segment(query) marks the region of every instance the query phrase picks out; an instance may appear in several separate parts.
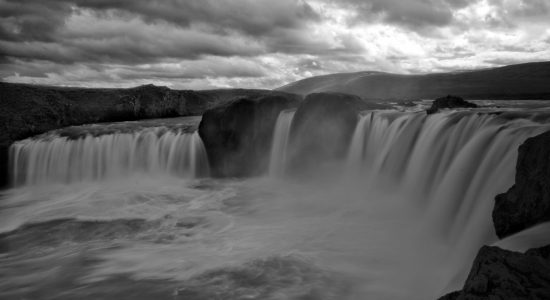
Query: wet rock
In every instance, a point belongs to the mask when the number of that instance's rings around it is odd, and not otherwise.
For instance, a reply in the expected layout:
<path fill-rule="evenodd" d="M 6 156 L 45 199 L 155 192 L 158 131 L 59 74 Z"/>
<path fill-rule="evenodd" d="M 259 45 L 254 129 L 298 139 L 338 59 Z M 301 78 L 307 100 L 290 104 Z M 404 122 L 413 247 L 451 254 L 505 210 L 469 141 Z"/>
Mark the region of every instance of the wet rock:
<path fill-rule="evenodd" d="M 359 111 L 370 109 L 383 109 L 388 107 L 386 106 L 363 100 L 357 96 L 339 93 L 315 93 L 307 96 L 298 109 L 294 117 L 291 129 L 290 142 L 290 153 L 291 171 L 306 170 L 320 163 L 344 158 L 347 153 L 348 147 L 358 120 Z"/>
<path fill-rule="evenodd" d="M 502 238 L 542 222 L 550 221 L 550 131 L 528 139 L 520 146 L 516 168 L 515 184 L 505 193 L 497 195 L 495 199 L 495 206 L 492 213 L 492 217 L 497 235 Z"/>
<path fill-rule="evenodd" d="M 483 246 L 474 261 L 472 268 L 462 290 L 451 293 L 439 299 L 442 300 L 465 300 L 498 299 L 550 299 L 550 245 L 540 248 L 532 249 L 524 253 L 515 252 L 501 249 L 497 247 Z"/>
<path fill-rule="evenodd" d="M 280 112 L 283 110 L 297 106 L 301 98 L 295 95 L 277 92 L 268 95 L 259 97 L 243 97 L 211 109 L 205 112 L 199 126 L 199 132 L 208 154 L 212 175 L 220 177 L 237 177 L 257 175 L 265 171 L 268 167 L 269 153 L 275 124 Z"/>
<path fill-rule="evenodd" d="M 432 106 L 427 110 L 427 114 L 432 114 L 437 112 L 441 109 L 450 108 L 474 108 L 479 107 L 475 104 L 466 101 L 462 98 L 455 96 L 447 95 L 449 96 L 439 98 L 433 101 Z"/>

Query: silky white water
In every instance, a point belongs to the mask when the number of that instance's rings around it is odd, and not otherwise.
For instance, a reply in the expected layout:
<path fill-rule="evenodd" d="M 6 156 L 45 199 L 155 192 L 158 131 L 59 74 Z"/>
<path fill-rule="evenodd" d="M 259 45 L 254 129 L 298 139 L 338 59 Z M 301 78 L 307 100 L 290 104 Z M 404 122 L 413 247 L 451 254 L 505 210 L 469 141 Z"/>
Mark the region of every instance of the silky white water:
<path fill-rule="evenodd" d="M 187 133 L 180 130 L 171 130 L 164 127 L 151 127 L 132 132 L 113 133 L 96 136 L 92 134 L 86 134 L 75 139 L 54 134 L 47 135 L 39 139 L 28 139 L 14 143 L 10 149 L 13 182 L 15 186 L 55 183 L 66 183 L 122 177 L 137 173 L 156 174 L 172 174 L 191 178 L 208 175 L 208 162 L 203 144 L 197 132 Z"/>
<path fill-rule="evenodd" d="M 280 114 L 277 120 L 272 144 L 271 151 L 269 169 L 269 175 L 275 177 L 279 177 L 285 174 L 285 168 L 287 164 L 288 156 L 287 152 L 288 144 L 292 122 L 296 110 L 283 110 Z"/>
<path fill-rule="evenodd" d="M 113 172 L 104 172 L 102 176 L 38 176 L 28 172 L 28 164 L 19 158 L 18 170 L 29 179 L 4 193 L 0 206 L 0 231 L 8 234 L 9 252 L 0 252 L 0 296 L 47 294 L 57 299 L 92 299 L 105 290 L 111 295 L 121 291 L 138 299 L 197 299 L 217 297 L 228 299 L 432 299 L 461 286 L 471 265 L 473 257 L 481 245 L 495 242 L 490 215 L 495 194 L 508 190 L 513 181 L 517 148 L 526 138 L 550 129 L 547 123 L 536 122 L 530 117 L 499 115 L 473 110 L 444 112 L 428 116 L 422 112 L 386 111 L 364 112 L 358 122 L 345 159 L 331 169 L 312 170 L 311 176 L 296 178 L 284 173 L 289 153 L 287 141 L 293 117 L 292 110 L 281 113 L 274 131 L 268 176 L 264 178 L 234 179 L 197 178 L 173 171 L 172 167 L 160 159 L 170 157 L 170 148 L 175 147 L 180 150 L 171 154 L 186 157 L 188 146 L 162 147 L 183 139 L 193 146 L 192 135 L 164 137 L 171 130 L 156 132 L 143 160 L 133 160 L 133 167 L 112 163 Z M 542 244 L 547 227 L 542 226 L 501 242 L 511 248 L 520 249 L 526 245 Z M 153 129 L 140 128 L 113 134 L 110 139 L 126 133 L 136 137 Z M 59 137 L 47 136 L 32 142 L 54 145 Z M 96 133 L 89 149 L 103 149 Z M 86 168 L 78 167 L 76 174 L 86 174 Z M 125 143 L 112 143 L 110 147 L 124 147 Z M 170 292 L 148 295 L 157 289 Z M 71 144 L 79 139 L 62 141 Z"/>

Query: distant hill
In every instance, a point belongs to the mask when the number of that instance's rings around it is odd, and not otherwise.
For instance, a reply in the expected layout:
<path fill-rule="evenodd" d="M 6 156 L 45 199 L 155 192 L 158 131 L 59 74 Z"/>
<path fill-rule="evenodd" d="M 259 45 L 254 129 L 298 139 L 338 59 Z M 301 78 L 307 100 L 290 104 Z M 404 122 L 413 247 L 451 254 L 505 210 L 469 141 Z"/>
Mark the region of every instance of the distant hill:
<path fill-rule="evenodd" d="M 308 78 L 294 82 L 279 88 L 276 90 L 304 95 L 316 92 L 340 92 L 354 94 L 367 99 L 432 99 L 450 94 L 457 95 L 467 99 L 550 99 L 550 62 L 536 62 L 486 69 L 459 72 L 439 73 L 416 75 L 407 75 L 375 72 L 340 73 Z"/>

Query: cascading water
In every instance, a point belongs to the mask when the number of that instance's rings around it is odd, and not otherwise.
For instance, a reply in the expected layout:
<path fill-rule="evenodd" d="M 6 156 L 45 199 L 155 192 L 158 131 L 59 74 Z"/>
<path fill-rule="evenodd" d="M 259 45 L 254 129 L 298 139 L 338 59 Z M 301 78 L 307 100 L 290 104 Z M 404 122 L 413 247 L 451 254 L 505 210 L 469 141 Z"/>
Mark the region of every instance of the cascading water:
<path fill-rule="evenodd" d="M 373 111 L 361 115 L 353 136 L 347 160 L 349 176 L 364 178 L 370 186 L 389 185 L 402 191 L 409 201 L 416 199 L 418 205 L 424 210 L 425 230 L 432 231 L 441 236 L 455 250 L 452 258 L 458 265 L 468 263 L 481 245 L 496 240 L 491 220 L 491 212 L 495 195 L 505 191 L 513 184 L 518 147 L 527 138 L 549 130 L 550 126 L 523 119 L 508 120 L 493 114 L 468 111 L 457 111 L 428 115 L 423 112 Z"/>
<path fill-rule="evenodd" d="M 283 175 L 285 171 L 285 167 L 287 162 L 287 150 L 290 133 L 290 130 L 293 118 L 296 111 L 294 110 L 283 110 L 279 115 L 276 124 L 274 132 L 272 145 L 271 150 L 269 169 L 269 175 L 274 177 L 278 177 Z"/>
<path fill-rule="evenodd" d="M 447 288 L 458 288 L 464 279 L 467 269 L 479 247 L 485 243 L 491 243 L 496 240 L 491 220 L 491 212 L 495 195 L 505 191 L 513 184 L 518 147 L 527 138 L 549 130 L 550 125 L 533 121 L 513 114 L 495 114 L 490 111 L 448 111 L 428 116 L 424 111 L 417 112 L 390 110 L 364 112 L 360 117 L 350 143 L 343 186 L 354 180 L 366 187 L 363 192 L 376 194 L 381 190 L 397 195 L 402 204 L 411 205 L 421 211 L 419 231 L 430 232 L 434 239 L 440 241 L 450 252 L 445 255 L 455 273 L 447 275 Z M 280 130 L 289 121 L 280 117 L 275 132 L 274 140 L 282 140 L 288 133 Z M 358 188 L 348 186 L 347 194 L 353 195 Z M 287 152 L 278 145 L 272 151 Z M 373 201 L 372 196 L 365 195 L 366 201 Z M 536 119 L 536 113 L 529 116 Z"/>
<path fill-rule="evenodd" d="M 14 143 L 10 149 L 12 177 L 15 186 L 54 183 L 67 183 L 121 177 L 135 173 L 158 174 L 169 174 L 192 178 L 208 175 L 208 163 L 204 147 L 198 133 L 186 133 L 179 130 L 170 130 L 164 127 L 143 128 L 133 132 L 112 133 L 98 136 L 88 133 L 74 139 L 54 134 L 24 140 Z"/>
<path fill-rule="evenodd" d="M 165 299 L 223 298 L 228 299 L 434 299 L 461 286 L 480 245 L 494 242 L 490 214 L 495 195 L 508 189 L 512 185 L 518 145 L 528 137 L 550 129 L 548 118 L 531 112 L 495 113 L 491 110 L 449 111 L 427 116 L 424 112 L 388 110 L 364 112 L 357 123 L 345 164 L 330 163 L 290 180 L 272 180 L 284 175 L 289 151 L 288 138 L 294 111 L 281 111 L 274 132 L 268 178 L 180 180 L 182 176 L 195 177 L 207 172 L 206 157 L 199 135 L 193 132 L 198 120 L 192 120 L 191 126 L 163 124 L 168 120 L 155 120 L 152 125 L 141 121 L 112 128 L 103 124 L 51 133 L 14 144 L 11 150 L 13 171 L 18 187 L 3 192 L 0 207 L 0 298 L 35 298 L 36 294 L 58 299 L 93 299 L 140 293 L 146 298 Z M 550 225 L 544 224 L 500 241 L 500 245 L 522 250 L 547 242 Z"/>

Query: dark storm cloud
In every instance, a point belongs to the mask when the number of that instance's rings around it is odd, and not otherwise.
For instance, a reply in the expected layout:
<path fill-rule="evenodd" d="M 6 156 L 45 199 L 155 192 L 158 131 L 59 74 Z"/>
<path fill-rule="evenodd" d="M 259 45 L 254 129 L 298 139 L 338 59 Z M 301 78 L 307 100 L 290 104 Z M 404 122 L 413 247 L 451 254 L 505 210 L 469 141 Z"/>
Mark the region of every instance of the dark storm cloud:
<path fill-rule="evenodd" d="M 115 70 L 118 77 L 127 80 L 146 78 L 249 78 L 266 76 L 263 61 L 253 58 L 262 55 L 286 56 L 306 54 L 329 60 L 349 59 L 349 55 L 355 55 L 364 50 L 356 39 L 350 35 L 338 36 L 326 41 L 324 36 L 312 36 L 309 26 L 321 23 L 322 18 L 307 2 L 300 0 L 240 0 L 236 1 L 188 0 L 137 1 L 133 0 L 0 0 L 0 58 L 6 62 L 3 67 L 2 79 L 14 75 L 41 78 L 60 76 L 66 78 L 75 74 L 95 79 L 103 72 L 115 73 L 109 65 L 122 65 Z M 256 65 L 232 64 L 212 64 L 216 57 L 245 58 Z M 167 69 L 166 63 L 173 64 L 182 61 L 193 66 L 184 70 Z M 162 64 L 160 68 L 139 68 L 144 64 Z M 299 67 L 300 72 L 307 72 L 307 68 Z"/>
<path fill-rule="evenodd" d="M 227 1 L 209 0 L 152 0 L 146 1 L 124 0 L 74 0 L 70 2 L 82 7 L 97 10 L 117 10 L 136 14 L 151 22 L 159 21 L 170 22 L 180 26 L 187 27 L 194 23 L 201 22 L 222 31 L 227 29 L 236 30 L 255 36 L 266 34 L 277 28 L 296 28 L 311 20 L 319 20 L 319 16 L 314 11 L 306 2 L 293 0 L 264 1 L 252 0 Z"/>
<path fill-rule="evenodd" d="M 548 33 L 543 29 L 536 32 L 522 28 L 526 22 L 546 25 L 550 11 L 550 1 L 543 0 L 228 0 L 0 0 L 0 79 L 4 80 L 61 84 L 140 84 L 148 79 L 177 86 L 183 82 L 199 86 L 230 86 L 275 87 L 300 78 L 326 73 L 371 70 L 394 71 L 426 71 L 460 65 L 457 61 L 471 59 L 467 64 L 469 68 L 477 63 L 485 66 L 497 62 L 489 60 L 510 57 L 537 52 L 538 58 L 544 55 L 544 46 L 548 44 Z M 540 37 L 538 42 L 530 37 L 536 34 Z M 479 55 L 486 50 L 488 55 Z"/>
<path fill-rule="evenodd" d="M 321 19 L 306 2 L 299 0 L 260 1 L 256 0 L 223 1 L 207 0 L 149 0 L 145 1 L 127 0 L 0 0 L 0 57 L 10 57 L 26 60 L 36 59 L 68 64 L 81 62 L 116 63 L 136 64 L 161 61 L 168 58 L 195 59 L 206 55 L 219 56 L 253 56 L 268 52 L 309 53 L 312 49 L 327 48 L 323 42 L 304 39 L 308 22 L 317 22 Z M 87 15 L 100 20 L 88 28 L 77 24 L 67 24 L 70 17 Z"/>
<path fill-rule="evenodd" d="M 228 37 L 223 37 L 195 32 L 163 32 L 159 29 L 159 32 L 152 31 L 150 35 L 133 35 L 129 33 L 115 37 L 107 37 L 60 39 L 55 43 L 48 43 L 37 41 L 21 43 L 10 41 L 0 41 L 0 47 L 3 56 L 11 57 L 29 60 L 36 59 L 68 64 L 79 62 L 118 63 L 137 64 L 158 62 L 169 58 L 194 59 L 204 55 L 227 56 L 237 55 L 242 56 L 256 55 L 264 51 L 258 46 Z"/>
<path fill-rule="evenodd" d="M 198 23 L 207 25 L 210 29 L 218 32 L 237 31 L 253 36 L 261 36 L 279 28 L 298 28 L 310 21 L 317 21 L 321 19 L 306 2 L 297 0 L 260 1 L 254 0 L 223 1 L 211 0 L 149 0 L 145 1 L 129 0 L 50 0 L 46 1 L 34 0 L 0 0 L 0 16 L 2 20 L 2 38 L 16 40 L 49 40 L 59 27 L 63 26 L 65 18 L 76 8 L 85 8 L 99 14 L 106 13 L 119 13 L 119 17 L 125 14 L 138 16 L 148 22 L 165 22 L 182 27 L 188 27 Z"/>
<path fill-rule="evenodd" d="M 63 26 L 65 19 L 71 11 L 70 7 L 65 3 L 54 1 L 31 1 L 23 0 L 19 1 L 11 0 L 0 0 L 0 39 L 14 41 L 54 41 L 56 38 L 55 33 L 57 29 Z"/>

